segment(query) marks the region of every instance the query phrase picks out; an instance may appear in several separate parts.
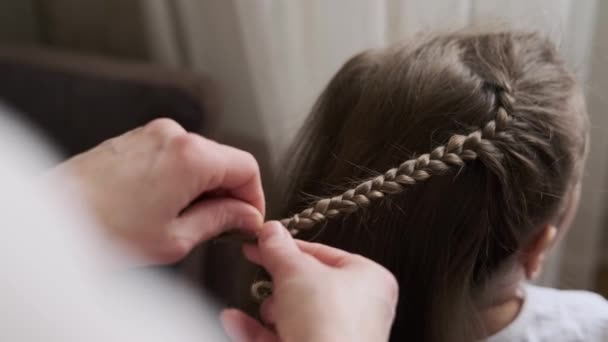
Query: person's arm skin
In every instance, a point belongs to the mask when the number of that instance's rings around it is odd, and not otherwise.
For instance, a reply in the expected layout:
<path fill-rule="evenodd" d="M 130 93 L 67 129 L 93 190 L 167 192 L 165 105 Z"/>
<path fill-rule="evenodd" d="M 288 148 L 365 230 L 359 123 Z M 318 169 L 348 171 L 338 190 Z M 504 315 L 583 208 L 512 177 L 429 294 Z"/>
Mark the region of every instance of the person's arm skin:
<path fill-rule="evenodd" d="M 143 257 L 139 262 L 146 264 L 163 264 L 180 260 L 198 244 L 227 230 L 237 228 L 252 232 L 259 230 L 263 223 L 265 204 L 257 162 L 251 154 L 210 140 L 196 134 L 186 132 L 180 125 L 170 119 L 157 119 L 144 126 L 107 141 L 88 151 L 72 158 L 53 169 L 49 175 L 52 181 L 79 192 L 98 220 L 105 234 L 114 240 L 127 245 L 128 249 Z M 190 205 L 203 194 L 204 199 Z"/>
<path fill-rule="evenodd" d="M 273 295 L 262 304 L 261 315 L 265 322 L 275 327 L 274 331 L 267 328 L 241 311 L 230 309 L 224 311 L 221 318 L 226 332 L 233 341 L 240 342 L 314 341 L 318 342 L 365 341 L 387 341 L 394 316 L 398 293 L 397 283 L 393 275 L 381 266 L 361 256 L 349 253 L 324 245 L 294 240 L 278 222 L 270 222 L 260 231 L 258 245 L 248 245 L 244 247 L 245 256 L 251 261 L 262 266 L 271 274 L 273 281 Z"/>

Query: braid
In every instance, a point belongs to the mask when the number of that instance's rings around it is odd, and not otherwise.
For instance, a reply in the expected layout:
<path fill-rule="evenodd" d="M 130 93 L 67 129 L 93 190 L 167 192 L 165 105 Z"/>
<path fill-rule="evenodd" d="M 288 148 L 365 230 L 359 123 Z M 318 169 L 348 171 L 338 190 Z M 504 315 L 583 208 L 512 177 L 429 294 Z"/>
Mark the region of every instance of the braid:
<path fill-rule="evenodd" d="M 476 159 L 487 160 L 496 160 L 501 158 L 501 153 L 494 145 L 493 140 L 512 140 L 511 136 L 504 131 L 511 119 L 508 113 L 512 110 L 513 98 L 505 89 L 497 92 L 498 102 L 497 111 L 495 119 L 488 122 L 481 128 L 466 135 L 455 134 L 448 140 L 447 144 L 437 147 L 430 152 L 404 162 L 398 166 L 372 179 L 367 180 L 337 196 L 316 201 L 312 206 L 288 218 L 279 221 L 294 235 L 300 231 L 310 229 L 318 224 L 327 220 L 350 214 L 361 208 L 368 207 L 372 201 L 382 198 L 388 195 L 395 195 L 404 191 L 405 187 L 428 180 L 432 175 L 442 175 L 448 173 L 455 167 L 463 167 L 466 161 L 471 161 Z"/>
<path fill-rule="evenodd" d="M 408 160 L 376 177 L 362 182 L 354 188 L 348 190 L 337 196 L 318 200 L 310 207 L 288 218 L 280 220 L 281 224 L 285 226 L 292 235 L 296 235 L 299 231 L 311 229 L 318 224 L 328 220 L 348 215 L 362 208 L 368 207 L 371 202 L 382 198 L 386 196 L 395 195 L 403 192 L 407 186 L 426 181 L 433 175 L 442 175 L 448 173 L 455 168 L 461 168 L 465 166 L 465 162 L 479 159 L 493 169 L 492 165 L 500 163 L 503 153 L 494 145 L 494 141 L 502 141 L 513 142 L 514 138 L 506 129 L 512 122 L 512 116 L 514 101 L 510 84 L 501 81 L 496 92 L 496 117 L 480 128 L 466 135 L 456 134 L 450 137 L 447 143 L 415 158 Z M 251 288 L 252 296 L 260 302 L 272 294 L 272 284 L 267 281 L 257 281 Z"/>

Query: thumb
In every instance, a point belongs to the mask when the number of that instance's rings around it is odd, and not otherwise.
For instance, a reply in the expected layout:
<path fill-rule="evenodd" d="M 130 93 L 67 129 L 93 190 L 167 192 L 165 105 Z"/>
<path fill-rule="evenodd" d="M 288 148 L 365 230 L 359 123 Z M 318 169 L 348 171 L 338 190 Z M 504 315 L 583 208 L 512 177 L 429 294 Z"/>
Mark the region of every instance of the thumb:
<path fill-rule="evenodd" d="M 279 340 L 277 336 L 258 322 L 241 311 L 234 309 L 226 309 L 221 314 L 220 319 L 226 333 L 231 340 L 235 342 L 278 342 Z"/>
<path fill-rule="evenodd" d="M 239 229 L 254 232 L 259 230 L 263 223 L 263 218 L 259 211 L 253 206 L 237 199 L 227 198 L 220 198 L 201 201 L 183 213 L 174 221 L 172 229 L 176 235 L 183 239 L 197 243 L 205 241 L 223 232 L 230 230 Z"/>
<path fill-rule="evenodd" d="M 274 220 L 266 223 L 258 235 L 258 245 L 261 264 L 273 277 L 274 280 L 278 276 L 284 276 L 296 271 L 298 264 L 302 261 L 305 256 L 298 248 L 295 241 L 284 226 Z"/>

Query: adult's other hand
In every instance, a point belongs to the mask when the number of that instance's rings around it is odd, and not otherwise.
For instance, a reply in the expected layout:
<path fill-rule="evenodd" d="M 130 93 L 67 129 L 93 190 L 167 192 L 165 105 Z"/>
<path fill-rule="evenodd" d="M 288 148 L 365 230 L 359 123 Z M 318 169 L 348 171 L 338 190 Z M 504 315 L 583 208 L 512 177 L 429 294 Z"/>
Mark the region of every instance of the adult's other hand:
<path fill-rule="evenodd" d="M 157 119 L 144 126 L 107 141 L 92 149 L 74 157 L 54 168 L 48 175 L 52 182 L 61 184 L 65 190 L 77 190 L 98 220 L 105 233 L 111 238 L 124 244 L 142 257 L 139 262 L 146 264 L 170 263 L 181 259 L 198 244 L 226 230 L 234 228 L 255 231 L 262 227 L 265 204 L 257 162 L 251 154 L 210 140 L 196 134 L 186 132 L 180 125 L 169 119 Z"/>
<path fill-rule="evenodd" d="M 323 245 L 294 240 L 278 222 L 271 222 L 266 224 L 259 234 L 258 245 L 249 245 L 244 247 L 245 256 L 251 261 L 262 266 L 271 274 L 273 282 L 273 295 L 264 301 L 261 308 L 261 316 L 266 323 L 274 327 L 274 331 L 266 327 L 239 310 L 229 309 L 224 311 L 221 318 L 226 332 L 234 341 L 243 342 L 296 341 L 387 341 L 394 316 L 398 293 L 397 282 L 391 273 L 378 264 L 361 256 Z"/>

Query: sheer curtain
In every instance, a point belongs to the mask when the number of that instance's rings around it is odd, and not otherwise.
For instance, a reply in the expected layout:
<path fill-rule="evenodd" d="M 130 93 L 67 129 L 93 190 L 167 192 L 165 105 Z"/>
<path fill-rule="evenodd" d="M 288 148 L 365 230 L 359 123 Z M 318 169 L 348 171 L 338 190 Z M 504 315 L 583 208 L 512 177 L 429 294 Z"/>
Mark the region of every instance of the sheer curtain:
<path fill-rule="evenodd" d="M 233 0 L 216 1 L 186 0 L 142 0 L 147 22 L 149 44 L 158 62 L 204 71 L 215 79 L 222 89 L 224 107 L 216 128 L 218 134 L 238 135 L 262 141 L 267 148 L 279 173 L 281 168 L 276 162 L 310 108 L 314 100 L 331 76 L 347 58 L 363 49 L 382 46 L 401 39 L 414 32 L 431 29 L 455 28 L 470 24 L 486 24 L 509 23 L 518 28 L 535 28 L 547 33 L 559 44 L 568 60 L 584 83 L 594 85 L 589 91 L 589 101 L 594 123 L 593 145 L 580 214 L 568 240 L 555 255 L 542 282 L 569 287 L 589 287 L 592 283 L 594 266 L 597 259 L 599 234 L 602 226 L 604 195 L 599 189 L 603 188 L 606 171 L 606 142 L 601 130 L 608 128 L 608 122 L 601 114 L 601 98 L 597 93 L 608 88 L 606 70 L 599 60 L 592 58 L 592 54 L 606 56 L 600 39 L 608 29 L 596 12 L 608 11 L 608 4 L 590 0 L 431 0 L 390 0 L 380 1 L 358 0 L 327 1 Z"/>

